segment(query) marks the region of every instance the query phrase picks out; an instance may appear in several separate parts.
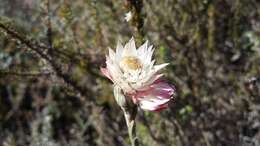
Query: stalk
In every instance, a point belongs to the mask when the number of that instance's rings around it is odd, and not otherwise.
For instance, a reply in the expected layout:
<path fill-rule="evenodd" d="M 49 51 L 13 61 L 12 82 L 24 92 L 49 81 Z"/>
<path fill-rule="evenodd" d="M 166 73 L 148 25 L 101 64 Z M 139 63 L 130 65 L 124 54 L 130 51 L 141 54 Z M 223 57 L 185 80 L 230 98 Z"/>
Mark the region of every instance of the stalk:
<path fill-rule="evenodd" d="M 135 116 L 136 118 L 137 112 L 137 105 L 136 105 L 130 100 L 129 100 L 130 98 L 125 96 L 120 87 L 115 85 L 114 88 L 114 93 L 115 99 L 118 104 L 121 108 L 124 113 L 124 115 L 126 122 L 128 130 L 129 137 L 131 144 L 131 146 L 137 146 L 139 145 L 138 140 L 136 133 Z"/>
<path fill-rule="evenodd" d="M 126 108 L 122 108 L 122 109 L 124 113 L 125 118 L 128 130 L 129 137 L 131 144 L 131 146 L 138 146 L 139 144 L 138 139 L 136 133 L 136 126 L 135 119 L 137 111 L 137 107 L 136 106 L 131 109 L 130 110 Z"/>

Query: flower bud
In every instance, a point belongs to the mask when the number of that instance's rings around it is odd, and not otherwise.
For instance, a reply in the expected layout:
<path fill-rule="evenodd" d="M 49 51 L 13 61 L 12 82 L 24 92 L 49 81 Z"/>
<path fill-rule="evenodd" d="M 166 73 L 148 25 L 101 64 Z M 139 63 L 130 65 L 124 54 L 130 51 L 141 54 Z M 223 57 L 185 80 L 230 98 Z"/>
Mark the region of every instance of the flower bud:
<path fill-rule="evenodd" d="M 118 105 L 122 108 L 126 107 L 127 103 L 127 102 L 121 88 L 119 86 L 115 85 L 114 86 L 114 96 L 116 101 Z"/>

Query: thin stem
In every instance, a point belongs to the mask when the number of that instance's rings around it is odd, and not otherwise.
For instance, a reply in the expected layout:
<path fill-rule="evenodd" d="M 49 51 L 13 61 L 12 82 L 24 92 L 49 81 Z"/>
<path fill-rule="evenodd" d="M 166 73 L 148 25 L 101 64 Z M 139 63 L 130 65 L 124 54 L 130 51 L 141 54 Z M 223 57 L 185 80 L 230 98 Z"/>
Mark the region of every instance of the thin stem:
<path fill-rule="evenodd" d="M 138 139 L 136 133 L 136 127 L 135 120 L 137 109 L 136 105 L 135 108 L 134 106 L 131 110 L 126 108 L 121 108 L 123 109 L 126 122 L 128 129 L 129 138 L 131 143 L 131 146 L 138 146 L 139 144 Z"/>
<path fill-rule="evenodd" d="M 119 86 L 115 85 L 114 88 L 114 93 L 115 99 L 118 104 L 121 108 L 123 110 L 127 126 L 128 130 L 129 137 L 131 144 L 131 146 L 137 146 L 139 145 L 137 136 L 136 135 L 135 118 L 137 114 L 137 105 L 132 102 L 132 100 L 128 100 L 131 98 L 126 97 L 123 92 L 121 88 Z"/>
<path fill-rule="evenodd" d="M 56 74 L 56 75 L 62 79 L 76 91 L 87 97 L 91 97 L 89 93 L 91 91 L 79 85 L 76 80 L 72 79 L 72 77 L 67 73 L 65 73 L 59 63 L 54 59 L 53 58 L 51 54 L 47 54 L 50 52 L 45 53 L 45 50 L 49 50 L 49 48 L 45 45 L 34 40 L 30 39 L 23 35 L 18 33 L 17 31 L 7 26 L 1 22 L 0 23 L 0 30 L 4 30 L 12 39 L 18 40 L 29 48 L 34 51 L 43 59 L 50 63 Z M 87 98 L 91 101 L 95 101 L 91 98 Z M 85 98 L 81 98 L 81 100 L 85 101 Z"/>
<path fill-rule="evenodd" d="M 14 76 L 28 77 L 32 77 L 47 76 L 54 75 L 54 72 L 21 72 L 14 70 L 15 71 L 4 70 L 0 70 L 0 75 L 7 76 L 11 76 L 9 75 Z"/>
<path fill-rule="evenodd" d="M 131 21 L 129 21 L 130 25 L 134 28 L 134 32 L 136 40 L 139 45 L 143 43 L 144 35 L 144 31 L 143 27 L 144 23 L 144 20 L 142 12 L 143 6 L 143 0 L 125 0 L 125 6 L 127 10 L 127 11 L 131 11 L 133 16 Z"/>

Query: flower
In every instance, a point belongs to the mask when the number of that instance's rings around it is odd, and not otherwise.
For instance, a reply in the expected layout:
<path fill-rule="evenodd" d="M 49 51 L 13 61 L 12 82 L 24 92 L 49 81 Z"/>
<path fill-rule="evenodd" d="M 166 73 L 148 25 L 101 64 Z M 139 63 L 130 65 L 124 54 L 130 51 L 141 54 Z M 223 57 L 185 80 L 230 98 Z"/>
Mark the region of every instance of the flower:
<path fill-rule="evenodd" d="M 101 72 L 108 78 L 118 87 L 122 90 L 126 98 L 131 98 L 134 103 L 140 106 L 141 109 L 152 111 L 158 111 L 167 107 L 168 104 L 171 100 L 176 91 L 174 86 L 170 84 L 161 77 L 164 75 L 159 73 L 160 70 L 168 65 L 168 63 L 158 65 L 154 65 L 155 61 L 151 59 L 154 51 L 153 46 L 148 46 L 148 40 L 143 45 L 136 49 L 134 38 L 133 38 L 124 46 L 119 42 L 116 48 L 116 53 L 109 47 L 109 54 L 106 58 L 106 68 L 101 68 Z"/>
<path fill-rule="evenodd" d="M 130 11 L 127 13 L 126 13 L 124 18 L 127 22 L 131 20 L 132 16 L 132 12 Z"/>

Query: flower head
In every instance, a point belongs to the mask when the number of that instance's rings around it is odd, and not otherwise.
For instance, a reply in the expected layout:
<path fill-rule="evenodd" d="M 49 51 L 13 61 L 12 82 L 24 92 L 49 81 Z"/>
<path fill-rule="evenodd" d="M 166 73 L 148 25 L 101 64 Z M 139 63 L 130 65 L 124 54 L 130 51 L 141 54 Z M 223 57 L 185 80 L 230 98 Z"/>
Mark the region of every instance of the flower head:
<path fill-rule="evenodd" d="M 163 109 L 167 107 L 168 103 L 173 97 L 175 93 L 175 89 L 173 85 L 169 84 L 167 81 L 162 79 L 163 74 L 158 73 L 160 70 L 168 65 L 168 63 L 158 65 L 154 65 L 155 61 L 151 59 L 154 51 L 153 46 L 149 46 L 147 41 L 141 46 L 137 50 L 134 39 L 132 38 L 124 47 L 121 43 L 117 43 L 116 52 L 109 48 L 109 54 L 106 58 L 106 68 L 101 68 L 102 73 L 108 78 L 117 86 L 122 90 L 127 97 L 131 98 L 134 103 L 140 105 L 141 108 L 145 110 L 156 111 Z"/>

